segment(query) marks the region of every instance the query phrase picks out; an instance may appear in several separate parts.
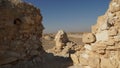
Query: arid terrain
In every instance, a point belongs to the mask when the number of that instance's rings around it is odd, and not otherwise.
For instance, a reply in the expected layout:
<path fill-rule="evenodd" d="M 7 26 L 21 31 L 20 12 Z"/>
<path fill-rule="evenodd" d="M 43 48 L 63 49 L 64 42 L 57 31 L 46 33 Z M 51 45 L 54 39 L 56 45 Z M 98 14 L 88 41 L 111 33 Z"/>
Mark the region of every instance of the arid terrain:
<path fill-rule="evenodd" d="M 55 45 L 55 40 L 54 39 L 57 32 L 56 33 L 52 33 L 48 34 L 44 33 L 46 34 L 43 34 L 42 41 L 43 46 L 45 50 L 53 48 Z M 68 37 L 70 40 L 71 41 L 75 42 L 77 45 L 83 45 L 84 43 L 82 41 L 82 34 L 84 33 L 72 32 L 71 33 L 67 33 Z"/>
<path fill-rule="evenodd" d="M 52 34 L 47 34 L 43 33 L 44 27 L 42 21 L 44 17 L 42 15 L 40 9 L 31 4 L 25 2 L 20 0 L 0 0 L 0 68 L 120 68 L 120 0 L 111 0 L 109 7 L 105 13 L 104 15 L 98 17 L 97 22 L 96 24 L 91 26 L 91 32 L 82 33 L 84 32 L 82 32 L 68 33 L 63 30 L 58 30 L 58 32 Z"/>

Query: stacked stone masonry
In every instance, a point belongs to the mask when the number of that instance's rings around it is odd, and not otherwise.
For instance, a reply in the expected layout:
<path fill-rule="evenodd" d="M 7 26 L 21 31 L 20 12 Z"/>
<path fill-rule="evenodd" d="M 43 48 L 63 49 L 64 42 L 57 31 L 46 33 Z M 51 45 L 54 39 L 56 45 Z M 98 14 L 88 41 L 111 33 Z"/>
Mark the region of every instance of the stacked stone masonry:
<path fill-rule="evenodd" d="M 83 49 L 78 51 L 74 54 L 71 55 L 71 57 L 74 63 L 74 65 L 80 65 L 81 67 L 82 68 L 120 68 L 120 0 L 112 0 L 110 3 L 109 7 L 106 13 L 102 16 L 98 17 L 97 24 L 93 25 L 92 28 L 92 33 L 84 34 L 83 37 L 83 41 L 85 44 Z"/>
<path fill-rule="evenodd" d="M 42 56 L 43 58 L 44 51 L 41 43 L 41 39 L 40 39 L 42 35 L 43 28 L 42 21 L 42 17 L 40 13 L 40 10 L 32 5 L 25 3 L 19 0 L 0 0 L 0 68 L 34 68 L 32 67 L 36 68 L 39 67 L 37 63 L 41 63 L 43 61 Z"/>

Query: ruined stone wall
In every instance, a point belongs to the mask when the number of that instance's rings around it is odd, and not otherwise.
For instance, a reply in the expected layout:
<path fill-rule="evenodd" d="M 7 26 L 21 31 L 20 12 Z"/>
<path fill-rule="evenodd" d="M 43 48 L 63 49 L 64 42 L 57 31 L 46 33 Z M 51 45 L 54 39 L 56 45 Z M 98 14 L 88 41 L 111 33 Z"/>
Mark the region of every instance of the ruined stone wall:
<path fill-rule="evenodd" d="M 9 0 L 0 0 L 0 68 L 4 67 L 8 68 L 12 67 L 13 68 L 34 68 L 32 67 L 37 68 L 37 65 L 35 65 L 36 63 L 41 62 L 42 62 L 42 59 L 44 52 L 41 42 L 41 38 L 43 29 L 42 21 L 42 17 L 40 13 L 40 10 L 32 5 L 26 4 L 28 3 L 20 2 L 16 4 L 12 2 Z M 39 63 L 38 65 L 40 65 Z"/>
<path fill-rule="evenodd" d="M 102 16 L 98 17 L 97 24 L 93 25 L 92 28 L 92 33 L 84 34 L 83 37 L 83 42 L 85 43 L 84 48 L 81 48 L 83 49 L 76 52 L 76 53 L 71 55 L 71 57 L 75 65 L 80 65 L 81 67 L 82 68 L 120 68 L 120 0 L 112 0 L 110 3 L 109 7 L 106 13 Z"/>

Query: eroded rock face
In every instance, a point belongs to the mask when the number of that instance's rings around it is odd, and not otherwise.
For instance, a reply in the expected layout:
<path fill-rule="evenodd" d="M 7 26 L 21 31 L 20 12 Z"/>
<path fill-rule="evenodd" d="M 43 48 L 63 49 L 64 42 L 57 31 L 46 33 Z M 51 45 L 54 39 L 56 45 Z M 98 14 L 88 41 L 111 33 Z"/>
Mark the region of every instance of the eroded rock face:
<path fill-rule="evenodd" d="M 120 68 L 120 48 L 119 43 L 120 45 L 120 39 L 119 41 L 120 37 L 120 0 L 112 0 L 110 3 L 109 7 L 106 13 L 105 14 L 105 15 L 98 17 L 97 25 L 96 23 L 93 27 L 92 25 L 92 33 L 96 38 L 97 39 L 93 42 L 90 42 L 90 40 L 87 41 L 86 39 L 88 38 L 95 39 L 91 37 L 93 36 L 88 36 L 88 34 L 82 38 L 86 40 L 84 42 L 85 44 L 83 49 L 78 51 L 73 55 L 71 55 L 71 59 L 72 58 L 75 65 L 79 65 L 83 68 L 85 68 L 87 66 L 89 68 Z"/>
<path fill-rule="evenodd" d="M 12 2 L 10 1 L 12 0 L 1 0 L 0 3 L 0 67 L 8 65 L 8 67 L 7 68 L 11 67 L 14 68 L 18 67 L 23 66 L 22 68 L 25 68 L 25 66 L 29 66 L 32 65 L 34 66 L 33 59 L 35 63 L 40 62 L 42 62 L 42 58 L 44 53 L 44 50 L 43 50 L 40 38 L 41 38 L 43 29 L 42 21 L 42 17 L 40 13 L 40 10 L 32 5 L 26 4 L 28 3 L 20 2 L 16 4 Z M 14 65 L 12 64 L 15 63 Z M 31 68 L 32 68 L 32 66 L 30 67 Z M 24 64 L 25 62 L 25 65 Z"/>

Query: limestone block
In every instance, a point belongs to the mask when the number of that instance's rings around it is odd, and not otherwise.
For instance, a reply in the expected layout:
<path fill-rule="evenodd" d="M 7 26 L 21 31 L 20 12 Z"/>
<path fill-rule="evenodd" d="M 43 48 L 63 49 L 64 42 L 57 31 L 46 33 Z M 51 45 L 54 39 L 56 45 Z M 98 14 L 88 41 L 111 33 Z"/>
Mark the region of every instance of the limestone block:
<path fill-rule="evenodd" d="M 106 19 L 106 15 L 103 15 L 98 17 L 96 27 L 99 28 L 100 28 L 101 25 L 105 23 Z"/>
<path fill-rule="evenodd" d="M 112 36 L 116 36 L 118 32 L 116 31 L 118 30 L 113 27 L 111 27 L 108 32 L 109 35 Z"/>
<path fill-rule="evenodd" d="M 68 42 L 68 37 L 66 33 L 67 32 L 62 31 L 64 30 L 59 30 L 55 37 L 55 41 Z"/>
<path fill-rule="evenodd" d="M 97 57 L 93 56 L 95 57 L 90 57 L 88 63 L 89 61 L 89 66 L 92 68 L 100 68 L 100 61 L 99 57 Z M 93 55 L 94 55 L 94 54 L 93 53 Z"/>
<path fill-rule="evenodd" d="M 116 35 L 118 36 L 114 36 L 115 41 L 119 42 L 120 40 L 120 35 Z"/>
<path fill-rule="evenodd" d="M 101 31 L 106 30 L 110 28 L 109 24 L 106 20 L 100 27 L 99 30 Z"/>
<path fill-rule="evenodd" d="M 90 33 L 85 33 L 84 35 L 83 33 L 82 41 L 85 43 L 92 43 L 96 41 L 96 38 L 94 34 Z"/>
<path fill-rule="evenodd" d="M 92 46 L 88 44 L 86 44 L 85 43 L 84 48 L 90 51 L 92 50 Z"/>
<path fill-rule="evenodd" d="M 56 49 L 61 50 L 63 46 L 65 46 L 68 41 L 69 41 L 67 35 L 63 30 L 59 30 L 55 37 L 55 40 L 54 38 L 56 45 Z"/>
<path fill-rule="evenodd" d="M 101 31 L 101 32 L 96 34 L 96 40 L 99 41 L 104 41 L 108 40 L 109 36 L 108 31 L 106 29 L 105 31 Z"/>
<path fill-rule="evenodd" d="M 112 13 L 119 11 L 120 11 L 120 5 L 116 2 L 112 2 L 109 8 Z"/>
<path fill-rule="evenodd" d="M 71 53 L 70 52 L 70 48 L 72 48 L 72 46 L 65 46 L 61 52 L 63 55 Z"/>
<path fill-rule="evenodd" d="M 108 51 L 115 50 L 116 50 L 116 47 L 114 46 L 107 46 L 106 50 Z"/>
<path fill-rule="evenodd" d="M 99 53 L 100 54 L 105 54 L 105 50 L 107 46 L 106 44 L 102 43 L 97 43 L 93 46 L 92 47 L 92 51 L 95 52 Z"/>
<path fill-rule="evenodd" d="M 72 50 L 79 51 L 82 49 L 83 45 L 76 45 L 72 48 L 74 49 Z"/>
<path fill-rule="evenodd" d="M 75 65 L 81 63 L 79 61 L 79 57 L 75 54 L 71 54 L 70 56 L 74 64 Z"/>
<path fill-rule="evenodd" d="M 105 41 L 106 46 L 107 45 L 114 46 L 115 44 L 115 40 L 113 39 L 109 39 L 109 41 Z"/>
<path fill-rule="evenodd" d="M 85 66 L 88 65 L 89 58 L 88 60 L 89 56 L 89 55 L 85 53 L 81 54 L 80 55 L 79 60 L 81 65 Z"/>
<path fill-rule="evenodd" d="M 106 58 L 102 57 L 101 60 L 101 68 L 115 68 L 114 65 L 113 66 L 109 58 Z"/>

